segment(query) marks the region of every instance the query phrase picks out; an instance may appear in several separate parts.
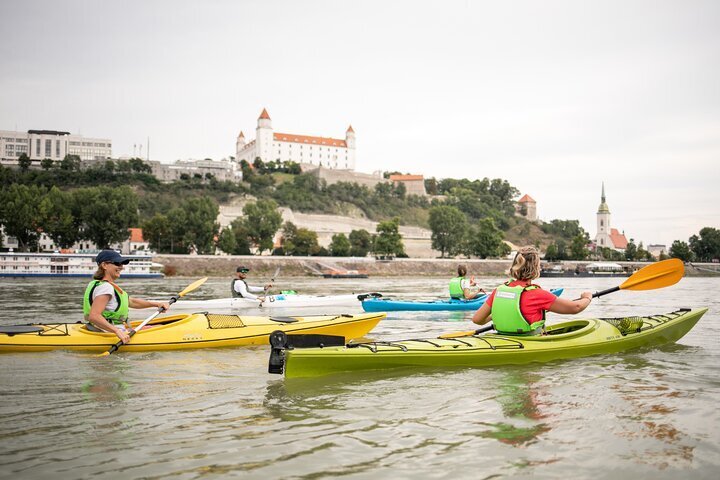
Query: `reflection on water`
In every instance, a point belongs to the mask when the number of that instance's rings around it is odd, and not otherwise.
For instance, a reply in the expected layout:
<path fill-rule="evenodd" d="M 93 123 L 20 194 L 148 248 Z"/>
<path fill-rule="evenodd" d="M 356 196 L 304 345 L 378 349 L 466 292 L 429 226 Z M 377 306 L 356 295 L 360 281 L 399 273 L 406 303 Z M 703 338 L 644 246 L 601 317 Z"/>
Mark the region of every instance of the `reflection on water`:
<path fill-rule="evenodd" d="M 494 429 L 481 433 L 485 437 L 494 438 L 504 443 L 515 446 L 524 446 L 535 441 L 538 436 L 550 430 L 549 424 L 541 421 L 545 416 L 540 410 L 540 375 L 534 373 L 513 371 L 509 369 L 507 374 L 497 386 L 497 394 L 495 398 L 500 405 L 507 422 L 487 423 Z"/>
<path fill-rule="evenodd" d="M 639 315 L 685 307 L 710 306 L 710 311 L 679 344 L 618 354 L 512 367 L 381 371 L 287 380 L 267 374 L 268 347 L 137 353 L 120 352 L 104 359 L 91 354 L 64 352 L 0 355 L 0 479 L 33 478 L 314 478 L 508 478 L 519 475 L 547 478 L 606 478 L 619 472 L 626 478 L 715 478 L 720 459 L 719 409 L 720 304 L 715 295 L 717 279 L 684 279 L 675 287 L 656 292 L 618 292 L 591 303 L 587 316 Z M 80 320 L 80 300 L 86 281 L 82 279 L 54 282 L 26 279 L 0 279 L 0 324 Z M 280 278 L 278 287 L 309 294 L 326 294 L 375 291 L 397 298 L 429 298 L 445 295 L 447 279 L 383 278 L 352 281 Z M 416 338 L 472 329 L 471 312 L 395 312 L 368 335 L 375 340 Z M 123 281 L 132 296 L 167 298 L 196 279 Z M 544 288 L 567 287 L 567 298 L 576 298 L 582 290 L 600 290 L 614 286 L 610 279 L 542 279 Z M 192 293 L 194 300 L 225 297 L 229 280 L 217 278 Z M 480 284 L 487 289 L 498 283 L 497 278 L 483 278 Z"/>

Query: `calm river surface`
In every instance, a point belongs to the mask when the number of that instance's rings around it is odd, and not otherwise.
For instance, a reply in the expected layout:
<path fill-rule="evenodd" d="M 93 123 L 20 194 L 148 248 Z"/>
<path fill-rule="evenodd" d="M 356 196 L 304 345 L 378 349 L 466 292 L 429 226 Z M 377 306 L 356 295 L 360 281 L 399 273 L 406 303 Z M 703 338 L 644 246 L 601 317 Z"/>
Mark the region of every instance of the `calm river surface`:
<path fill-rule="evenodd" d="M 370 478 L 493 478 L 527 476 L 546 478 L 716 478 L 720 462 L 720 321 L 719 278 L 686 278 L 673 287 L 647 292 L 620 291 L 596 300 L 582 316 L 612 316 L 664 313 L 680 307 L 710 307 L 709 312 L 680 343 L 653 349 L 542 364 L 470 370 L 366 373 L 289 381 L 267 373 L 269 347 L 142 353 L 119 353 L 107 358 L 65 351 L 0 355 L 0 478 L 175 479 L 243 477 L 267 479 Z M 80 320 L 81 297 L 87 280 L 29 279 L 0 279 L 0 324 Z M 407 278 L 346 280 L 279 278 L 277 287 L 309 294 L 335 294 L 378 290 L 386 296 L 417 298 L 443 296 L 448 280 Z M 383 340 L 428 336 L 471 328 L 469 313 L 393 313 L 368 336 Z M 171 278 L 163 280 L 125 280 L 120 283 L 134 295 L 156 298 L 168 297 L 196 279 Z M 624 279 L 540 279 L 542 287 L 566 287 L 565 298 L 577 298 L 582 290 L 599 290 L 621 284 Z M 230 279 L 215 278 L 190 295 L 191 299 L 228 297 Z M 481 285 L 492 289 L 498 278 L 480 278 Z M 140 311 L 133 316 L 142 319 L 149 311 Z"/>

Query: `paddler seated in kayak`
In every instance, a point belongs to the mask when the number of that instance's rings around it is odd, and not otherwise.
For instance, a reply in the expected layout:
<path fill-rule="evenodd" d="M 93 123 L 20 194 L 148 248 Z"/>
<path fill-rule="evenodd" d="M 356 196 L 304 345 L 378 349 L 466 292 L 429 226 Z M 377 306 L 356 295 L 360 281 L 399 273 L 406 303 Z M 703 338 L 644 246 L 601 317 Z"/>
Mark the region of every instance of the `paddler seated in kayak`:
<path fill-rule="evenodd" d="M 516 335 L 528 335 L 544 333 L 545 311 L 562 314 L 576 314 L 585 310 L 592 300 L 592 293 L 588 291 L 582 293 L 579 300 L 573 301 L 560 298 L 532 283 L 540 275 L 540 256 L 538 250 L 533 247 L 523 247 L 517 252 L 510 270 L 510 274 L 513 279 L 499 286 L 493 291 L 480 309 L 474 314 L 472 321 L 477 324 L 482 325 L 492 320 L 495 329 L 498 333 Z"/>
<path fill-rule="evenodd" d="M 464 265 L 459 265 L 457 271 L 457 277 L 450 280 L 449 287 L 450 298 L 457 299 L 472 300 L 485 293 L 483 289 L 477 286 L 474 276 L 466 279 L 467 271 L 467 267 Z"/>
<path fill-rule="evenodd" d="M 128 264 L 130 260 L 123 257 L 117 252 L 113 250 L 102 250 L 95 258 L 98 268 L 91 281 L 86 288 L 83 299 L 83 306 L 84 318 L 99 330 L 116 334 L 119 339 L 125 343 L 129 341 L 130 337 L 128 333 L 131 327 L 128 321 L 129 308 L 162 308 L 167 311 L 170 303 L 149 301 L 139 298 L 131 297 L 115 283 L 120 276 L 124 266 Z"/>
<path fill-rule="evenodd" d="M 233 297 L 239 297 L 258 300 L 261 302 L 265 301 L 264 295 L 259 296 L 254 293 L 266 293 L 273 285 L 269 283 L 263 287 L 249 286 L 245 280 L 249 271 L 249 268 L 242 266 L 238 266 L 236 270 L 236 277 L 231 284 L 231 290 Z"/>

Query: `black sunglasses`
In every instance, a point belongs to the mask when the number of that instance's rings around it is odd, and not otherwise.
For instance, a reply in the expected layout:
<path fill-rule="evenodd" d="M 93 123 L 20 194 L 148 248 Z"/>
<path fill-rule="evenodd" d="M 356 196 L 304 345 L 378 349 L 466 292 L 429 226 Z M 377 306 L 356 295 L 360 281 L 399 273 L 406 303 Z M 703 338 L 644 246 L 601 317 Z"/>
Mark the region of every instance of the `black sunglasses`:
<path fill-rule="evenodd" d="M 108 262 L 106 263 L 110 263 L 116 266 L 117 267 L 124 267 L 125 265 L 124 263 L 120 262 Z"/>
<path fill-rule="evenodd" d="M 240 273 L 248 273 L 249 271 L 250 270 L 243 269 L 238 272 Z"/>

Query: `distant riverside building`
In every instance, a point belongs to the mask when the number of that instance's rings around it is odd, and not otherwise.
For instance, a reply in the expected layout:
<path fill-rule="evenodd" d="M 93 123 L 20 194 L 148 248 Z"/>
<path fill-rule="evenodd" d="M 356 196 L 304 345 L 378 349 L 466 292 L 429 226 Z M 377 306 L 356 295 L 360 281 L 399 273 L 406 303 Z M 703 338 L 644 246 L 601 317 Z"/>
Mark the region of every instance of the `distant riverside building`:
<path fill-rule="evenodd" d="M 662 255 L 667 255 L 667 249 L 666 245 L 660 244 L 651 244 L 647 246 L 647 250 L 653 257 L 658 258 Z"/>
<path fill-rule="evenodd" d="M 409 175 L 393 174 L 395 175 L 390 175 L 389 180 L 396 186 L 401 183 L 405 185 L 406 189 L 406 194 L 410 195 L 427 196 L 427 193 L 425 187 L 423 175 Z"/>
<path fill-rule="evenodd" d="M 536 202 L 533 198 L 526 194 L 516 203 L 516 213 L 520 216 L 524 216 L 528 221 L 534 222 L 538 220 L 537 213 L 537 209 Z"/>
<path fill-rule="evenodd" d="M 208 159 L 203 160 L 178 160 L 172 164 L 166 164 L 156 161 L 149 161 L 152 171 L 153 176 L 162 182 L 167 183 L 173 182 L 181 179 L 183 174 L 192 178 L 197 175 L 203 178 L 210 174 L 219 181 L 225 181 L 227 180 L 235 182 L 242 180 L 242 172 L 233 162 L 226 160 L 215 161 Z"/>
<path fill-rule="evenodd" d="M 596 246 L 601 247 L 610 248 L 619 251 L 624 251 L 628 243 L 624 233 L 620 233 L 617 229 L 611 227 L 611 216 L 609 208 L 607 204 L 604 189 L 604 181 L 602 185 L 601 202 L 597 214 L 597 234 L 595 240 Z"/>
<path fill-rule="evenodd" d="M 55 161 L 61 161 L 67 154 L 79 156 L 81 160 L 100 160 L 112 157 L 112 143 L 110 139 L 92 138 L 74 135 L 64 131 L 46 130 L 30 130 L 23 132 L 0 130 L 0 159 L 3 164 L 17 164 L 18 159 L 24 152 L 32 160 L 37 163 L 46 158 Z"/>
<path fill-rule="evenodd" d="M 46 233 L 43 232 L 39 235 L 37 248 L 38 252 L 46 252 L 61 251 L 64 253 L 93 253 L 100 250 L 94 242 L 87 240 L 75 243 L 71 249 L 65 250 L 60 248 Z M 143 239 L 143 233 L 141 228 L 129 228 L 129 238 L 123 242 L 112 245 L 111 248 L 119 251 L 124 254 L 129 254 L 136 251 L 149 250 L 149 242 Z M 0 238 L 2 241 L 2 251 L 19 249 L 19 243 L 17 238 L 6 235 L 3 230 L 2 225 L 0 225 Z"/>
<path fill-rule="evenodd" d="M 259 157 L 263 162 L 274 161 L 290 161 L 335 169 L 354 170 L 356 158 L 356 144 L 355 133 L 351 126 L 347 128 L 345 139 L 285 133 L 277 133 L 273 131 L 271 120 L 265 108 L 257 120 L 256 139 L 247 142 L 242 131 L 238 135 L 236 143 L 236 159 L 238 163 L 243 160 L 251 164 Z"/>

